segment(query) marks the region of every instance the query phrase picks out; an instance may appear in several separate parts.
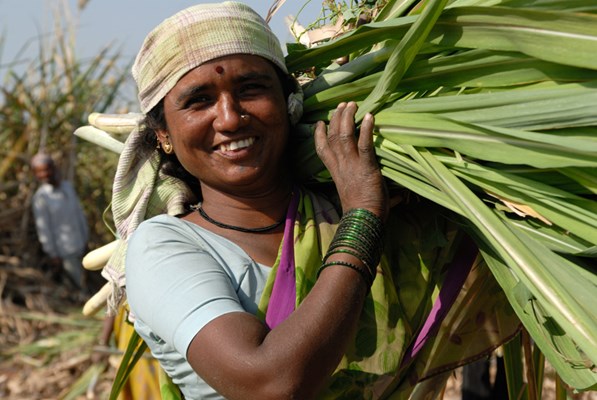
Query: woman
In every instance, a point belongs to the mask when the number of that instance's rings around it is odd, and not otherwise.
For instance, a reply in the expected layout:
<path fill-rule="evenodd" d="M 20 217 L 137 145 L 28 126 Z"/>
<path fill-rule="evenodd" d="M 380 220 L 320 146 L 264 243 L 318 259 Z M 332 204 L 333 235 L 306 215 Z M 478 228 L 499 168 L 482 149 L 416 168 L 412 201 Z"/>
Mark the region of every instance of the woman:
<path fill-rule="evenodd" d="M 300 115 L 300 92 L 286 70 L 282 53 L 274 35 L 255 11 L 240 3 L 229 2 L 191 7 L 164 21 L 148 35 L 133 67 L 142 110 L 146 115 L 143 131 L 130 134 L 115 180 L 113 210 L 122 238 L 130 237 L 126 254 L 126 293 L 137 330 L 186 399 L 219 398 L 235 399 L 332 398 L 375 398 L 405 385 L 412 387 L 399 372 L 414 368 L 406 349 L 430 309 L 433 289 L 444 276 L 440 267 L 421 275 L 420 266 L 435 263 L 441 267 L 454 251 L 456 239 L 441 247 L 425 241 L 430 231 L 455 232 L 444 220 L 439 226 L 436 214 L 426 210 L 417 231 L 416 263 L 389 264 L 409 253 L 404 248 L 387 250 L 382 258 L 384 224 L 388 216 L 388 198 L 372 145 L 373 117 L 366 115 L 355 138 L 355 102 L 339 104 L 327 128 L 320 122 L 314 131 L 317 153 L 333 177 L 339 204 L 307 189 L 294 180 L 289 160 L 292 126 Z M 395 242 L 412 226 L 407 218 L 392 235 Z M 397 290 L 396 280 L 401 280 L 409 301 Z M 122 285 L 117 268 L 106 272 Z M 470 266 L 477 251 L 465 262 Z"/>

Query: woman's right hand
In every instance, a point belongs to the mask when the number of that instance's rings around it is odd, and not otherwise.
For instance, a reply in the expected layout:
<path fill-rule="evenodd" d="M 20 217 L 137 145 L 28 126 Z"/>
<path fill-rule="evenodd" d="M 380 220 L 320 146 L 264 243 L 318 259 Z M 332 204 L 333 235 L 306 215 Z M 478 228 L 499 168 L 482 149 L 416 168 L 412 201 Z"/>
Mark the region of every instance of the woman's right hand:
<path fill-rule="evenodd" d="M 320 121 L 317 125 L 315 131 L 315 144 L 317 153 L 329 171 L 335 184 L 344 212 L 354 208 L 366 208 L 385 220 L 389 211 L 387 189 L 377 161 L 373 141 L 374 117 L 368 113 L 363 119 L 358 138 L 356 137 L 354 117 L 357 109 L 356 102 L 339 103 L 332 117 L 327 130 L 324 122 Z"/>

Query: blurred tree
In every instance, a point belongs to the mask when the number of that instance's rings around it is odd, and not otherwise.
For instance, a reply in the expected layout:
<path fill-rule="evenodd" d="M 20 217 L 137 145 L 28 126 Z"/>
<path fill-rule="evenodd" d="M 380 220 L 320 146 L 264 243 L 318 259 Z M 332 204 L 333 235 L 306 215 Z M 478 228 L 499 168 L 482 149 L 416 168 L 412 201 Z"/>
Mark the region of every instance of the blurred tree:
<path fill-rule="evenodd" d="M 36 185 L 29 167 L 29 161 L 32 155 L 41 150 L 50 153 L 57 162 L 62 175 L 73 182 L 82 200 L 92 233 L 90 247 L 94 248 L 114 238 L 103 220 L 104 211 L 109 205 L 112 180 L 118 156 L 109 152 L 98 151 L 97 146 L 77 139 L 73 134 L 77 127 L 87 124 L 87 116 L 92 112 L 126 112 L 131 100 L 121 96 L 121 88 L 128 76 L 129 65 L 123 65 L 119 51 L 107 46 L 90 59 L 77 58 L 75 49 L 77 20 L 65 1 L 54 10 L 54 27 L 51 34 L 41 35 L 33 44 L 37 44 L 36 56 L 27 62 L 22 60 L 24 51 L 20 52 L 16 59 L 2 66 L 4 78 L 0 90 L 0 254 L 5 257 L 17 257 L 30 266 L 37 262 L 36 239 L 30 216 L 30 200 Z M 80 5 L 75 15 L 82 11 Z"/>

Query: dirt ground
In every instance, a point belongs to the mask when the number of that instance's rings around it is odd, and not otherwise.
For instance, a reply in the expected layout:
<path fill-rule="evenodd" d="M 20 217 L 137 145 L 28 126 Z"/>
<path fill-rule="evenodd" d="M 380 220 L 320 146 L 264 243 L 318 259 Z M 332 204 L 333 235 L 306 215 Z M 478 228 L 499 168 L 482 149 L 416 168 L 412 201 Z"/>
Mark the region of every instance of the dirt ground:
<path fill-rule="evenodd" d="M 73 295 L 74 289 L 67 284 L 59 282 L 40 270 L 2 263 L 0 267 L 0 399 L 13 400 L 51 400 L 64 399 L 81 400 L 108 399 L 118 362 L 118 355 L 109 353 L 108 349 L 96 346 L 102 324 L 102 317 L 86 318 L 80 313 L 86 297 L 81 295 Z M 444 393 L 443 400 L 461 400 L 462 370 L 456 370 L 450 378 Z M 555 385 L 553 379 L 546 379 L 542 399 L 555 399 Z M 597 400 L 597 392 L 568 397 L 577 400 Z M 546 369 L 547 376 L 554 376 L 548 365 Z"/>
<path fill-rule="evenodd" d="M 0 291 L 2 298 L 0 305 L 0 399 L 12 400 L 101 399 L 107 399 L 116 369 L 108 363 L 108 356 L 98 356 L 100 347 L 96 346 L 102 324 L 102 317 L 85 318 L 81 312 L 86 296 L 78 293 L 67 283 L 57 281 L 48 274 L 36 269 L 6 264 L 0 266 Z"/>

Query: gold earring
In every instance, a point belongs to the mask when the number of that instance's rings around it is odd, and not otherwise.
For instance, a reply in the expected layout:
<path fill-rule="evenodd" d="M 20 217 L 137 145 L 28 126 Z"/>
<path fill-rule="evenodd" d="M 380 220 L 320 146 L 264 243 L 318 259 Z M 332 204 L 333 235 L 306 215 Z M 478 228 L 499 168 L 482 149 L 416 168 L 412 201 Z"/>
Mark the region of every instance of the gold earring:
<path fill-rule="evenodd" d="M 170 143 L 168 139 L 167 139 L 161 144 L 163 149 L 166 154 L 171 154 L 173 151 L 172 145 Z"/>

